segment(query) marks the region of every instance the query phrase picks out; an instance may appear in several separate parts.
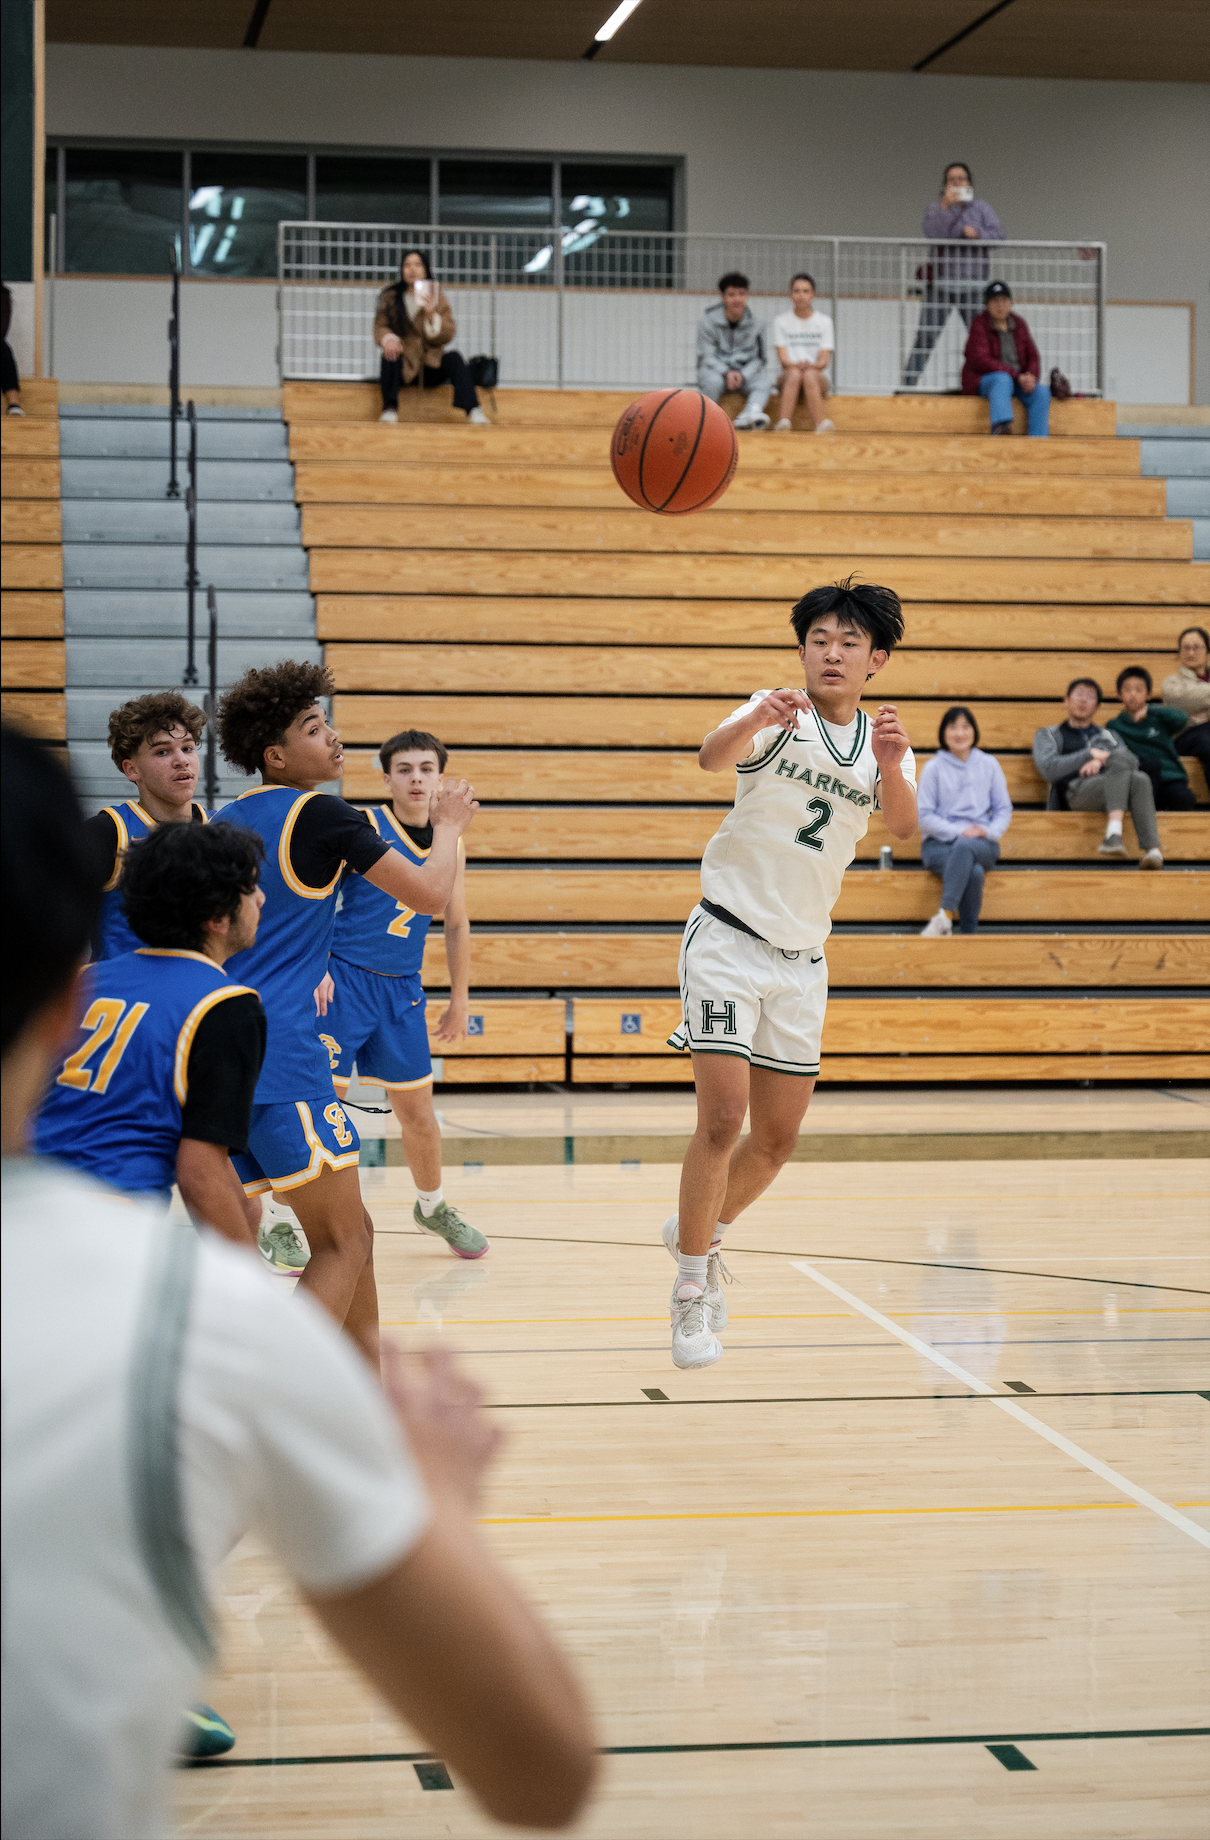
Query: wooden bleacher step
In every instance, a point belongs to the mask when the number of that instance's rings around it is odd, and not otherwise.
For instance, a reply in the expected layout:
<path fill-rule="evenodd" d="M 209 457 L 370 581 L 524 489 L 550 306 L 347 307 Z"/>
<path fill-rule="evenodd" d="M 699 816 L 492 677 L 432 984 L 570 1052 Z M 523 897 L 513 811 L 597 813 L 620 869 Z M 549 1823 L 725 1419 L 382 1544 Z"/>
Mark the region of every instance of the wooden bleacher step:
<path fill-rule="evenodd" d="M 58 386 L 54 379 L 22 379 L 23 418 L 2 418 L 0 434 L 0 577 L 0 708 L 5 719 L 55 743 L 66 738 L 66 662 L 63 635 L 63 580 L 59 461 Z"/>

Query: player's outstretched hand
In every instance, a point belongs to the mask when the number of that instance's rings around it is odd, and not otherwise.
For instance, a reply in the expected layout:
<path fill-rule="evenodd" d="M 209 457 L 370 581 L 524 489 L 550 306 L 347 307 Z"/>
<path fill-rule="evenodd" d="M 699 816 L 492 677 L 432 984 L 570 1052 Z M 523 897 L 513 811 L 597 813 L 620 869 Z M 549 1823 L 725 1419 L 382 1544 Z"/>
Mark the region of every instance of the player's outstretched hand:
<path fill-rule="evenodd" d="M 808 713 L 812 710 L 813 704 L 805 691 L 793 689 L 778 689 L 769 693 L 750 714 L 749 721 L 755 725 L 755 732 L 775 726 L 791 732 L 796 731 L 798 712 Z"/>
<path fill-rule="evenodd" d="M 444 1044 L 452 1044 L 466 1034 L 468 1019 L 467 1006 L 451 1001 L 440 1017 L 434 1031 L 434 1040 Z"/>
<path fill-rule="evenodd" d="M 328 1011 L 329 1003 L 333 1000 L 335 992 L 334 982 L 330 973 L 327 973 L 314 992 L 314 997 L 317 1017 L 326 1017 Z"/>
<path fill-rule="evenodd" d="M 440 825 L 453 826 L 458 833 L 464 832 L 480 807 L 474 797 L 474 788 L 465 780 L 461 780 L 455 785 L 445 786 L 430 807 L 430 817 L 434 828 Z"/>
<path fill-rule="evenodd" d="M 880 705 L 872 726 L 872 751 L 881 769 L 898 765 L 910 746 L 909 737 L 900 719 L 895 705 Z"/>
<path fill-rule="evenodd" d="M 475 1513 L 483 1477 L 504 1436 L 482 1409 L 482 1390 L 458 1364 L 447 1349 L 435 1348 L 405 1355 L 387 1339 L 381 1345 L 382 1385 L 397 1414 L 428 1488 L 434 1496 L 452 1497 L 467 1513 Z"/>

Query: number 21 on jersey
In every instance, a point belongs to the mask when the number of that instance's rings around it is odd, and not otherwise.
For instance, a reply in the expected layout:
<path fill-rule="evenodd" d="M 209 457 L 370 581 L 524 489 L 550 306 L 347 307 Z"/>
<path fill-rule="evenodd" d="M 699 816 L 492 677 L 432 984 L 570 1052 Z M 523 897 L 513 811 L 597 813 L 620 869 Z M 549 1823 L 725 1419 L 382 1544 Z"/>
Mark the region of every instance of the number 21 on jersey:
<path fill-rule="evenodd" d="M 93 1031 L 83 1045 L 67 1059 L 56 1083 L 81 1091 L 104 1095 L 135 1031 L 150 1006 L 145 1003 L 136 1003 L 126 1015 L 127 1005 L 123 999 L 101 998 L 94 1001 L 84 1016 L 82 1028 Z M 87 1065 L 90 1058 L 102 1048 L 112 1035 L 113 1041 L 95 1073 Z"/>

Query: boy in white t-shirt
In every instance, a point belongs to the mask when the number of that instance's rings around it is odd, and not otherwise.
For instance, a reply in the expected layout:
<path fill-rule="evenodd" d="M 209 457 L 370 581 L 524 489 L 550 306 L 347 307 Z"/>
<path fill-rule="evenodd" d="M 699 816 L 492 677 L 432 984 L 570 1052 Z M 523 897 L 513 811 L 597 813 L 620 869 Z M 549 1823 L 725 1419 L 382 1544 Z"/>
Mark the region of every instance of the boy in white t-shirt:
<path fill-rule="evenodd" d="M 829 392 L 827 367 L 835 347 L 833 323 L 830 317 L 814 309 L 815 283 L 807 273 L 794 275 L 791 285 L 792 311 L 778 316 L 773 325 L 773 342 L 783 371 L 780 416 L 774 432 L 791 430 L 791 417 L 801 390 L 816 433 L 833 432 L 834 423 L 822 415 L 823 400 Z"/>
<path fill-rule="evenodd" d="M 915 763 L 895 705 L 881 705 L 872 722 L 859 706 L 867 681 L 882 668 L 904 631 L 899 599 L 888 587 L 853 584 L 851 580 L 809 592 L 792 611 L 806 688 L 760 691 L 703 740 L 698 762 L 706 772 L 737 771 L 736 803 L 702 856 L 702 899 L 688 919 L 678 965 L 683 1017 L 669 1044 L 692 1053 L 699 1121 L 682 1167 L 678 1213 L 664 1223 L 663 1240 L 679 1267 L 671 1298 L 672 1362 L 680 1368 L 706 1367 L 721 1358 L 718 1333 L 727 1323 L 720 1244 L 726 1227 L 767 1188 L 792 1152 L 819 1070 L 820 1042 L 827 997 L 826 941 L 843 876 L 876 808 L 895 837 L 911 837 L 917 826 Z M 739 1140 L 750 1102 L 750 1136 Z"/>

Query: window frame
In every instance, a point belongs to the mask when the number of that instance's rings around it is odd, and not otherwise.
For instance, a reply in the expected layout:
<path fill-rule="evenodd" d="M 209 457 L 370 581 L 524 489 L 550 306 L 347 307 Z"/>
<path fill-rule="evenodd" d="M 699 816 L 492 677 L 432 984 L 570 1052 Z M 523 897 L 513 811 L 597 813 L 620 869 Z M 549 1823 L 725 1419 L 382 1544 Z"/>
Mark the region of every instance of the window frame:
<path fill-rule="evenodd" d="M 47 134 L 46 153 L 56 152 L 56 249 L 51 253 L 55 276 L 70 280 L 76 271 L 66 271 L 66 152 L 73 149 L 179 153 L 182 163 L 181 278 L 223 285 L 265 285 L 265 280 L 219 276 L 193 269 L 189 260 L 189 205 L 193 154 L 302 156 L 306 162 L 306 222 L 316 222 L 316 161 L 326 157 L 428 160 L 430 175 L 430 224 L 416 228 L 440 229 L 440 164 L 442 160 L 503 164 L 546 163 L 551 167 L 552 230 L 565 227 L 557 224 L 563 165 L 647 166 L 673 170 L 671 234 L 685 231 L 687 215 L 686 159 L 684 155 L 580 151 L 475 149 L 304 143 L 264 143 Z M 117 274 L 97 278 L 138 279 Z"/>

